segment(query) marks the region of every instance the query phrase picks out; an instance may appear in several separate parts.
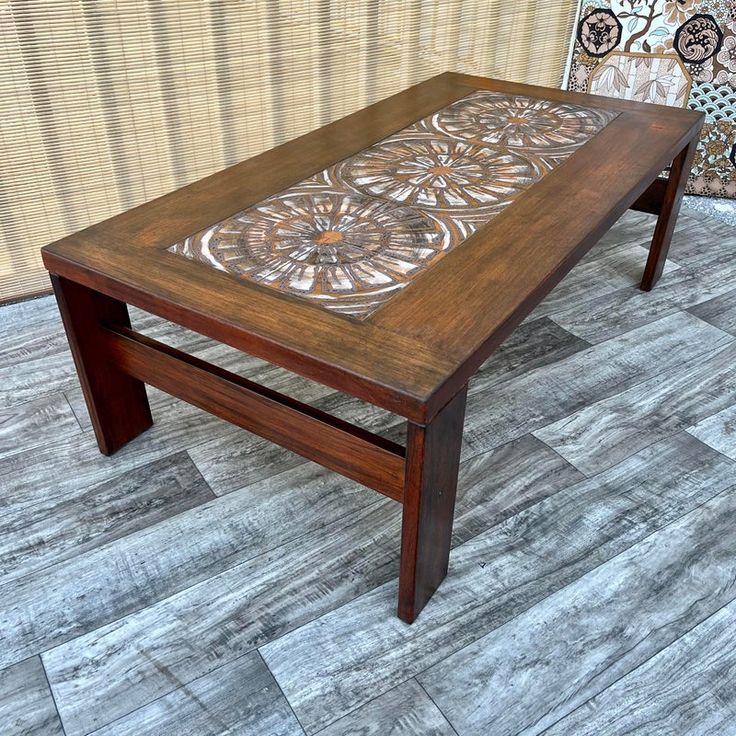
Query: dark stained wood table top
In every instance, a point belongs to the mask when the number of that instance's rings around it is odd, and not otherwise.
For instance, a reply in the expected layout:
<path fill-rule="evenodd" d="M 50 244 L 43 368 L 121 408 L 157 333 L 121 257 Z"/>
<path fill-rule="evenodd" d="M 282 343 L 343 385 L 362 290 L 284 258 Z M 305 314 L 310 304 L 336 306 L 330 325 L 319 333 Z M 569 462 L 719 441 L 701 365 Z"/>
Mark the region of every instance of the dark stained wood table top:
<path fill-rule="evenodd" d="M 701 125 L 701 113 L 450 73 L 445 73 L 281 146 L 43 248 L 43 258 L 48 270 L 421 423 L 429 421 L 464 385 L 477 368 L 679 153 Z"/>

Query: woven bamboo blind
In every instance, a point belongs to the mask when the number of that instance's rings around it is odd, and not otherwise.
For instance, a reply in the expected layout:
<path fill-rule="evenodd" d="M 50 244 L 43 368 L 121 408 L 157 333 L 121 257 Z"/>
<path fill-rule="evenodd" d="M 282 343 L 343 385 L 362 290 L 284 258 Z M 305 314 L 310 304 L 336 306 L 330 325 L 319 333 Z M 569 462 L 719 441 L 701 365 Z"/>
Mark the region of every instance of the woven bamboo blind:
<path fill-rule="evenodd" d="M 453 70 L 553 86 L 560 84 L 575 8 L 570 0 L 268 0 L 0 0 L 0 102 L 0 301 L 46 290 L 49 282 L 40 262 L 40 246 L 174 189 L 340 117 L 442 71 Z"/>

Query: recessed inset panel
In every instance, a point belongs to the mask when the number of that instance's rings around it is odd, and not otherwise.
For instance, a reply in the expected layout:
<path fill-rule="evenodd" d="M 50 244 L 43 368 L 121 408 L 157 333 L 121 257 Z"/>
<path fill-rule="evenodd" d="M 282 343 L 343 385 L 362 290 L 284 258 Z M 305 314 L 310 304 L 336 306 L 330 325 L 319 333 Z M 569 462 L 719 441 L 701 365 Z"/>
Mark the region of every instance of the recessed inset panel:
<path fill-rule="evenodd" d="M 291 189 L 189 238 L 175 247 L 175 251 L 288 294 L 308 297 L 338 311 L 352 315 L 370 314 L 389 295 L 406 283 L 416 271 L 426 267 L 441 256 L 457 238 L 443 221 L 419 209 L 402 206 L 358 194 L 306 187 Z"/>
<path fill-rule="evenodd" d="M 307 299 L 328 309 L 363 320 L 489 220 L 604 127 L 617 115 L 613 112 L 499 93 L 478 91 L 320 173 L 171 246 L 169 250 L 285 294 Z"/>
<path fill-rule="evenodd" d="M 528 158 L 508 150 L 500 150 L 476 145 L 447 137 L 425 138 L 393 138 L 352 157 L 336 167 L 335 177 L 357 191 L 404 205 L 461 215 L 484 220 L 542 176 L 545 171 Z"/>

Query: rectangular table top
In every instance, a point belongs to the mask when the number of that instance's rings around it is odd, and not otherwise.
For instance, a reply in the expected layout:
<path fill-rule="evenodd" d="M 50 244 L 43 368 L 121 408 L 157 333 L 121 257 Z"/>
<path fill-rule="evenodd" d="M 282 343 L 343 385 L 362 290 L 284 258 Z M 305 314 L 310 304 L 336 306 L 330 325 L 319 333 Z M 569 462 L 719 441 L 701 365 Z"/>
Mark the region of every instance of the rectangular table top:
<path fill-rule="evenodd" d="M 700 113 L 446 73 L 240 164 L 45 247 L 42 255 L 49 270 L 420 422 L 428 420 L 459 389 L 486 358 L 674 158 L 699 126 Z"/>

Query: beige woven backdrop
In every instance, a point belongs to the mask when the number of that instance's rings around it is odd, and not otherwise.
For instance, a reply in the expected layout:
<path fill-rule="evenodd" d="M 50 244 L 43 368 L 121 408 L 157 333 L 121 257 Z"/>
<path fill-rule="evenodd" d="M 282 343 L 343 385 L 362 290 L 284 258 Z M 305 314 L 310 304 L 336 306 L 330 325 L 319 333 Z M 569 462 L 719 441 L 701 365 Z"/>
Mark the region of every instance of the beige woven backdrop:
<path fill-rule="evenodd" d="M 393 0 L 0 0 L 0 101 L 0 301 L 47 290 L 49 282 L 40 262 L 39 248 L 46 243 L 174 189 L 340 117 L 442 71 L 454 70 L 558 87 L 576 9 L 574 0 L 415 0 L 411 2 Z"/>

